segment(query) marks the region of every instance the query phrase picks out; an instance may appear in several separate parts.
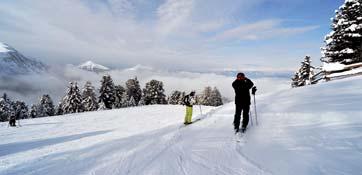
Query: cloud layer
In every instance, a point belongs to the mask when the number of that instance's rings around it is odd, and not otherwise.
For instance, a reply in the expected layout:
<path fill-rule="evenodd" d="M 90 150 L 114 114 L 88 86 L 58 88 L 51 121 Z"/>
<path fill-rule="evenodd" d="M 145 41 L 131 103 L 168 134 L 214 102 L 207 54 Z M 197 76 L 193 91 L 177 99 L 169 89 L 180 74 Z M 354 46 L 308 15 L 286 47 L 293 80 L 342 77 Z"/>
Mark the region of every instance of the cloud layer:
<path fill-rule="evenodd" d="M 52 70 L 54 73 L 39 75 L 27 75 L 12 77 L 0 77 L 1 84 L 0 87 L 0 94 L 6 92 L 13 100 L 25 100 L 28 104 L 37 103 L 41 94 L 50 94 L 56 104 L 65 94 L 69 81 L 77 81 L 80 87 L 82 88 L 86 81 L 91 81 L 98 91 L 102 74 L 99 74 L 82 70 L 72 65 L 68 65 L 64 69 Z M 115 85 L 120 85 L 125 86 L 125 82 L 131 78 L 137 77 L 140 82 L 142 89 L 146 83 L 153 79 L 163 81 L 166 95 L 170 95 L 173 90 L 177 90 L 189 92 L 195 90 L 199 93 L 201 93 L 204 87 L 209 86 L 218 88 L 223 96 L 233 101 L 234 93 L 231 84 L 234 80 L 234 76 L 226 76 L 221 74 L 209 73 L 202 73 L 179 71 L 171 71 L 156 69 L 139 65 L 132 68 L 111 71 L 107 73 L 111 76 Z M 262 76 L 257 78 L 251 78 L 259 89 L 258 94 L 264 94 L 277 91 L 278 90 L 289 88 L 289 78 L 283 78 L 278 76 L 274 77 L 264 77 Z"/>

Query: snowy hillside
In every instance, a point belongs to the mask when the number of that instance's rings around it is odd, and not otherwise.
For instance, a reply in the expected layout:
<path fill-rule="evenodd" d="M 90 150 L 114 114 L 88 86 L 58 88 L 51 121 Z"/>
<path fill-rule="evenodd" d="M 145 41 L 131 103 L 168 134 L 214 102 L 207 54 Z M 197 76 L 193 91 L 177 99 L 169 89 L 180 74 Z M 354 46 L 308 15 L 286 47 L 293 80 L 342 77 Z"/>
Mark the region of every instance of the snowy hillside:
<path fill-rule="evenodd" d="M 21 120 L 22 128 L 7 128 L 5 123 L 0 124 L 0 175 L 49 174 L 99 174 L 116 175 L 163 174 L 219 174 L 231 175 L 238 174 L 274 174 L 279 175 L 298 174 L 361 174 L 362 151 L 362 111 L 360 107 L 362 100 L 362 77 L 353 78 L 283 91 L 266 96 L 258 96 L 257 100 L 259 112 L 259 126 L 252 126 L 242 138 L 240 143 L 235 141 L 231 123 L 233 122 L 234 105 L 230 103 L 218 108 L 202 107 L 204 116 L 200 116 L 198 106 L 194 110 L 194 118 L 202 118 L 202 120 L 186 127 L 182 126 L 184 111 L 184 106 L 147 106 L 109 111 L 105 111 L 47 118 L 39 118 L 31 120 Z"/>
<path fill-rule="evenodd" d="M 111 70 L 109 68 L 99 64 L 97 64 L 91 61 L 88 61 L 78 66 L 78 68 L 89 71 L 96 72 L 102 72 Z"/>
<path fill-rule="evenodd" d="M 46 67 L 43 63 L 30 59 L 24 56 L 19 52 L 13 48 L 6 44 L 0 42 L 0 75 L 9 75 L 20 74 L 39 73 L 43 72 L 47 69 Z"/>

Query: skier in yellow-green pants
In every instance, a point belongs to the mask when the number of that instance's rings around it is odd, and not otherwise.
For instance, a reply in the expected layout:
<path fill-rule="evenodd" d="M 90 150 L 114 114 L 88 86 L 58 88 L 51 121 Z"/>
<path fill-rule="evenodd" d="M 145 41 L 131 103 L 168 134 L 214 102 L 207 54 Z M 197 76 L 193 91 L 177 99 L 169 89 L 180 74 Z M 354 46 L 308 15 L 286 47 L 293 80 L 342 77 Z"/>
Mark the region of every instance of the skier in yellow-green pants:
<path fill-rule="evenodd" d="M 192 118 L 193 106 L 195 103 L 195 93 L 193 90 L 191 93 L 185 96 L 183 101 L 186 106 L 186 112 L 185 119 L 184 123 L 185 125 L 193 123 L 192 122 Z"/>

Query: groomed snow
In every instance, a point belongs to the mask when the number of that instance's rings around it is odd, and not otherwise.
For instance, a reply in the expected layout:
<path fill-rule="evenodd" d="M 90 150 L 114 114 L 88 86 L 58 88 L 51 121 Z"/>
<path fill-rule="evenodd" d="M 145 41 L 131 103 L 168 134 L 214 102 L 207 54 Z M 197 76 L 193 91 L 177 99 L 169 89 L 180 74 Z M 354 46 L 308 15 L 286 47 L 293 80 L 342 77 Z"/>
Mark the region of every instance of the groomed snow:
<path fill-rule="evenodd" d="M 8 50 L 6 45 L 5 44 L 0 42 L 0 53 L 3 52 L 8 52 L 11 50 Z"/>
<path fill-rule="evenodd" d="M 0 124 L 0 175 L 45 174 L 49 175 L 78 174 L 120 175 L 127 174 L 133 175 L 146 174 L 183 174 L 200 175 L 269 174 L 283 175 L 326 174 L 361 174 L 362 151 L 362 111 L 360 107 L 362 103 L 362 77 L 352 78 L 282 91 L 266 96 L 257 96 L 259 125 L 250 127 L 246 135 L 241 138 L 241 142 L 236 142 L 232 127 L 234 104 L 230 103 L 218 108 L 203 107 L 204 116 L 200 116 L 198 107 L 195 107 L 195 118 L 203 118 L 202 120 L 186 127 L 182 127 L 184 107 L 180 106 L 164 105 L 148 106 L 108 111 L 104 111 L 21 121 L 23 126 L 19 128 L 7 128 L 5 123 Z"/>

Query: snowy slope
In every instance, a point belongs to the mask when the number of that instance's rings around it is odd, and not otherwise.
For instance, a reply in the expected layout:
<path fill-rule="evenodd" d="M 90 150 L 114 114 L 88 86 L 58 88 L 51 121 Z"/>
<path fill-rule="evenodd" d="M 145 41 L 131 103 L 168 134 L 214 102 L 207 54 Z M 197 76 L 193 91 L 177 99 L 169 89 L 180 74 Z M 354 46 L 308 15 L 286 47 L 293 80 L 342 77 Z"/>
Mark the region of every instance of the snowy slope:
<path fill-rule="evenodd" d="M 78 66 L 78 68 L 89 71 L 96 72 L 102 72 L 111 70 L 109 68 L 99 64 L 97 64 L 91 61 L 88 61 Z"/>
<path fill-rule="evenodd" d="M 6 128 L 6 123 L 1 123 L 0 134 L 0 174 L 108 174 L 158 174 L 226 174 L 275 174 L 279 175 L 296 174 L 361 174 L 362 151 L 362 111 L 360 107 L 362 100 L 362 77 L 347 79 L 279 92 L 267 96 L 257 97 L 259 113 L 259 126 L 250 127 L 246 135 L 242 137 L 240 143 L 236 142 L 233 133 L 231 124 L 233 119 L 234 105 L 230 103 L 218 108 L 203 107 L 204 116 L 199 115 L 199 109 L 195 107 L 195 117 L 204 119 L 187 127 L 182 127 L 184 106 L 148 106 L 125 109 L 87 113 L 49 118 L 43 118 L 31 120 L 22 120 L 22 128 Z"/>

